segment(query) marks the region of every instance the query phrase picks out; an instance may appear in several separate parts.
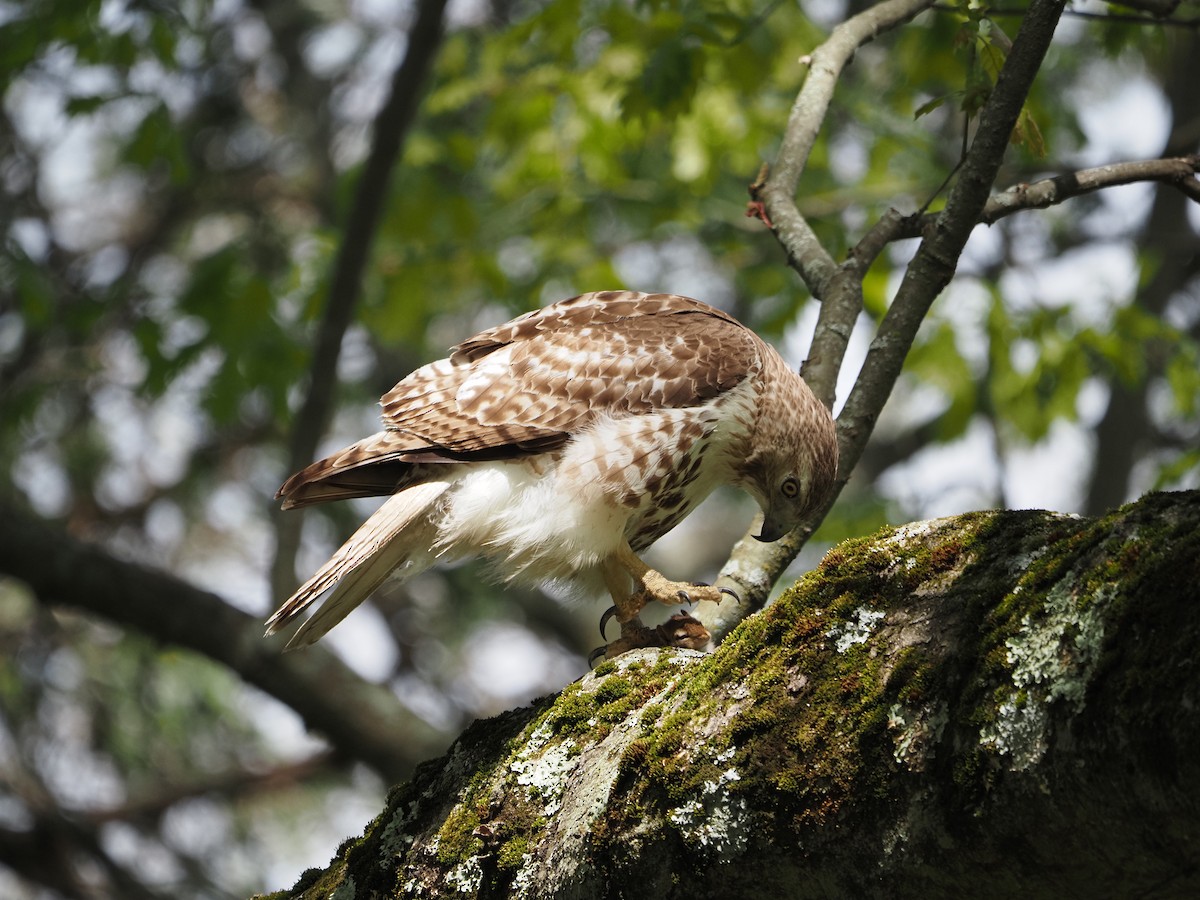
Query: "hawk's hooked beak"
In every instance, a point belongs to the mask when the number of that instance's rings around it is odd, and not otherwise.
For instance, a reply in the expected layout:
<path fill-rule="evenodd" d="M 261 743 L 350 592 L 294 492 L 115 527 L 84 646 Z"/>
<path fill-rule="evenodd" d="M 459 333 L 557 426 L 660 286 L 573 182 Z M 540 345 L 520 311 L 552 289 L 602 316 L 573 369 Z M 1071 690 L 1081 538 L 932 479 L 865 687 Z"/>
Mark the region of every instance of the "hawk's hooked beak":
<path fill-rule="evenodd" d="M 760 533 L 753 536 L 758 540 L 764 542 L 773 542 L 779 539 L 792 530 L 798 523 L 777 509 L 769 509 L 765 512 Z"/>

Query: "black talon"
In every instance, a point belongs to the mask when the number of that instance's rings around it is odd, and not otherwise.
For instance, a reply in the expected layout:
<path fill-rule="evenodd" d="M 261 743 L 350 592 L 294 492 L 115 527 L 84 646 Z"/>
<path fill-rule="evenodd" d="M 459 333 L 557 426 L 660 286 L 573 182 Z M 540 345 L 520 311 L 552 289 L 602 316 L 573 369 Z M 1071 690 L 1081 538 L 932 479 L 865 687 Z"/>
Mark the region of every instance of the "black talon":
<path fill-rule="evenodd" d="M 589 670 L 593 668 L 598 659 L 606 655 L 607 650 L 606 646 L 596 647 L 589 655 L 588 660 Z"/>
<path fill-rule="evenodd" d="M 719 593 L 727 595 L 733 598 L 734 602 L 740 604 L 740 596 L 734 591 L 725 587 L 718 588 Z"/>
<path fill-rule="evenodd" d="M 617 609 L 615 605 L 607 609 L 601 618 L 599 627 L 602 638 L 606 640 L 606 627 L 607 623 L 613 616 L 617 614 Z"/>
<path fill-rule="evenodd" d="M 677 591 L 677 596 L 684 602 L 690 604 L 693 602 L 690 596 L 687 592 L 683 590 Z"/>

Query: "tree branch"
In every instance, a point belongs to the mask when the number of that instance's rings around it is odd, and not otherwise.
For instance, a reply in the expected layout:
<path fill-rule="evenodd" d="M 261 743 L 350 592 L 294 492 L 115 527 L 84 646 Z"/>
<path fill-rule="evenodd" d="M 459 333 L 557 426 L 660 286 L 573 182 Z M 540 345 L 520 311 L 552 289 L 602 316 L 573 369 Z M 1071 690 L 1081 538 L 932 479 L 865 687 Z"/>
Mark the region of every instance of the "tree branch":
<path fill-rule="evenodd" d="M 981 512 L 911 525 L 841 545 L 826 556 L 818 576 L 801 580 L 767 611 L 710 655 L 671 650 L 634 650 L 537 705 L 473 725 L 443 760 L 422 767 L 323 873 L 309 872 L 283 898 L 386 894 L 401 882 L 416 897 L 651 897 L 674 900 L 769 896 L 775 900 L 826 898 L 1190 897 L 1199 894 L 1200 846 L 1194 839 L 1200 808 L 1200 668 L 1193 651 L 1200 631 L 1200 492 L 1154 494 L 1099 520 L 1034 511 Z"/>
<path fill-rule="evenodd" d="M 839 77 L 857 49 L 881 33 L 906 22 L 933 4 L 933 0 L 885 0 L 837 26 L 826 41 L 805 59 L 810 70 L 792 108 L 780 149 L 767 177 L 755 189 L 755 198 L 763 203 L 764 216 L 787 253 L 789 265 L 797 271 L 821 306 L 809 354 L 800 372 L 819 399 L 830 408 L 834 405 L 837 378 L 855 322 L 862 308 L 861 275 L 856 263 L 840 267 L 823 247 L 795 204 L 799 181 L 827 113 Z M 828 506 L 797 531 L 771 546 L 753 539 L 754 526 L 736 544 L 716 583 L 734 589 L 741 601 L 703 608 L 697 615 L 717 640 L 764 604 L 776 580 L 827 512 Z"/>
<path fill-rule="evenodd" d="M 320 438 L 330 421 L 337 382 L 337 367 L 343 339 L 357 309 L 363 275 L 388 194 L 387 186 L 405 137 L 416 115 L 419 99 L 443 35 L 443 14 L 447 0 L 420 0 L 416 20 L 409 32 L 405 56 L 393 75 L 390 93 L 375 119 L 373 145 L 358 180 L 352 207 L 335 264 L 325 312 L 317 335 L 306 398 L 294 421 L 289 446 L 289 471 L 294 471 L 313 461 Z M 302 514 L 276 515 L 277 545 L 271 580 L 276 595 L 286 595 L 295 585 L 294 561 L 300 538 Z"/>
<path fill-rule="evenodd" d="M 800 62 L 808 64 L 809 72 L 791 110 L 779 152 L 758 192 L 777 237 L 788 255 L 789 264 L 800 274 L 814 297 L 824 299 L 825 289 L 837 266 L 799 211 L 795 200 L 800 178 L 824 121 L 841 73 L 857 49 L 881 33 L 905 22 L 933 4 L 931 0 L 885 0 L 837 26 L 827 40 Z"/>
<path fill-rule="evenodd" d="M 1106 188 L 1141 182 L 1158 182 L 1177 189 L 1188 198 L 1200 203 L 1200 181 L 1196 177 L 1200 170 L 1200 153 L 1183 156 L 1113 163 L 1054 176 L 1030 183 L 1020 183 L 990 197 L 980 213 L 978 224 L 992 224 L 1015 213 L 1027 210 L 1048 208 L 1074 198 Z M 937 222 L 939 214 L 903 217 L 893 209 L 866 234 L 852 252 L 857 257 L 872 259 L 887 242 L 918 238 L 931 233 Z"/>
<path fill-rule="evenodd" d="M 986 203 L 1022 107 L 1050 43 L 1066 0 L 1033 0 L 982 114 L 976 134 L 944 209 L 907 270 L 896 297 L 882 323 L 838 422 L 840 459 L 837 485 L 825 506 L 794 531 L 771 545 L 752 540 L 753 529 L 737 543 L 717 583 L 734 588 L 742 599 L 738 605 L 724 604 L 698 615 L 716 639 L 765 602 L 771 587 L 805 544 L 850 477 L 901 370 L 918 329 L 932 303 L 953 276 L 959 256 Z M 811 231 L 799 215 L 792 198 L 821 118 L 801 123 L 789 122 L 780 163 L 761 190 L 769 216 L 788 252 L 813 252 L 813 260 L 800 259 L 795 262 L 811 288 L 823 289 L 836 282 L 836 303 L 826 297 L 813 343 L 814 350 L 804 374 L 820 398 L 831 403 L 835 381 L 855 317 L 861 309 L 861 276 L 886 242 L 887 233 L 903 224 L 894 214 L 887 215 L 870 242 L 840 268 L 829 271 L 825 249 L 809 247 Z M 853 48 L 835 29 L 838 40 L 827 64 L 824 45 L 812 58 L 821 61 L 823 78 L 812 102 L 801 102 L 813 77 L 805 85 L 792 113 L 824 116 L 833 79 Z M 929 5 L 887 1 L 848 21 L 843 29 L 872 12 L 891 11 L 882 21 L 899 24 Z M 875 34 L 863 24 L 847 30 L 862 42 Z"/>
<path fill-rule="evenodd" d="M 226 665 L 246 681 L 295 710 L 310 728 L 323 734 L 343 757 L 362 760 L 391 782 L 407 775 L 415 764 L 444 744 L 441 734 L 407 711 L 389 690 L 361 679 L 330 652 L 313 647 L 303 653 L 280 655 L 280 640 L 263 640 L 259 620 L 236 609 L 217 596 L 197 588 L 169 574 L 113 557 L 100 547 L 80 541 L 7 504 L 0 502 L 0 570 L 27 583 L 41 602 L 86 610 L 142 632 L 154 639 L 196 651 Z"/>
<path fill-rule="evenodd" d="M 1023 105 L 1047 51 L 1066 0 L 1033 0 L 990 96 L 981 113 L 978 129 L 943 211 L 938 216 L 929 236 L 923 239 L 869 350 L 864 365 L 839 420 L 843 470 L 839 473 L 839 485 L 843 485 L 861 453 L 901 371 L 906 356 L 932 302 L 950 281 L 969 235 L 981 217 Z"/>

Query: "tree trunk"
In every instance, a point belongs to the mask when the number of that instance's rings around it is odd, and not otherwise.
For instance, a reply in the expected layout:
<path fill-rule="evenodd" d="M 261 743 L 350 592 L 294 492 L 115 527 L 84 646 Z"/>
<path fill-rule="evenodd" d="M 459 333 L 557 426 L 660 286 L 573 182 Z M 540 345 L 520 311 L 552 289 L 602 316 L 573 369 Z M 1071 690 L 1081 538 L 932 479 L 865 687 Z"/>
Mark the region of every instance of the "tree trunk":
<path fill-rule="evenodd" d="M 286 897 L 772 898 L 843 897 L 1200 897 L 1200 507 L 1200 492 L 1150 495 L 1105 517 L 1088 519 L 1034 511 L 982 512 L 904 526 L 840 545 L 771 607 L 747 620 L 712 654 L 647 649 L 623 655 L 551 698 L 471 727 L 442 759 L 423 764 L 360 838 L 345 843 L 327 871 L 309 871 Z"/>

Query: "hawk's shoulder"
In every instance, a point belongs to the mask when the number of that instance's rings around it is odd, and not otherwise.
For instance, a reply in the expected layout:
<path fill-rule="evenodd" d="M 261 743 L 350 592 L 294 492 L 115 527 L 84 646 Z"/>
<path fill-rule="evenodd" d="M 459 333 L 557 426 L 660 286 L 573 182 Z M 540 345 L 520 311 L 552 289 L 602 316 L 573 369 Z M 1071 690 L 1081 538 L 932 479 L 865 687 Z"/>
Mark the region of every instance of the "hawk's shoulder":
<path fill-rule="evenodd" d="M 585 294 L 524 315 L 476 335 L 454 348 L 450 358 L 419 369 L 382 398 L 384 424 L 390 429 L 413 436 L 434 452 L 517 455 L 551 449 L 560 435 L 563 440 L 602 415 L 636 415 L 660 409 L 700 406 L 726 392 L 762 368 L 765 344 L 731 316 L 701 302 L 677 295 L 614 291 Z"/>
<path fill-rule="evenodd" d="M 745 330 L 739 322 L 727 313 L 695 299 L 671 293 L 645 293 L 633 291 L 602 291 L 582 294 L 524 314 L 506 323 L 485 330 L 452 348 L 451 361 L 458 364 L 472 362 L 501 347 L 525 341 L 576 335 L 589 329 L 604 329 L 611 333 L 619 331 L 633 321 L 638 321 L 640 325 L 668 329 L 679 320 L 672 317 L 690 314 L 721 322 L 734 329 Z"/>

